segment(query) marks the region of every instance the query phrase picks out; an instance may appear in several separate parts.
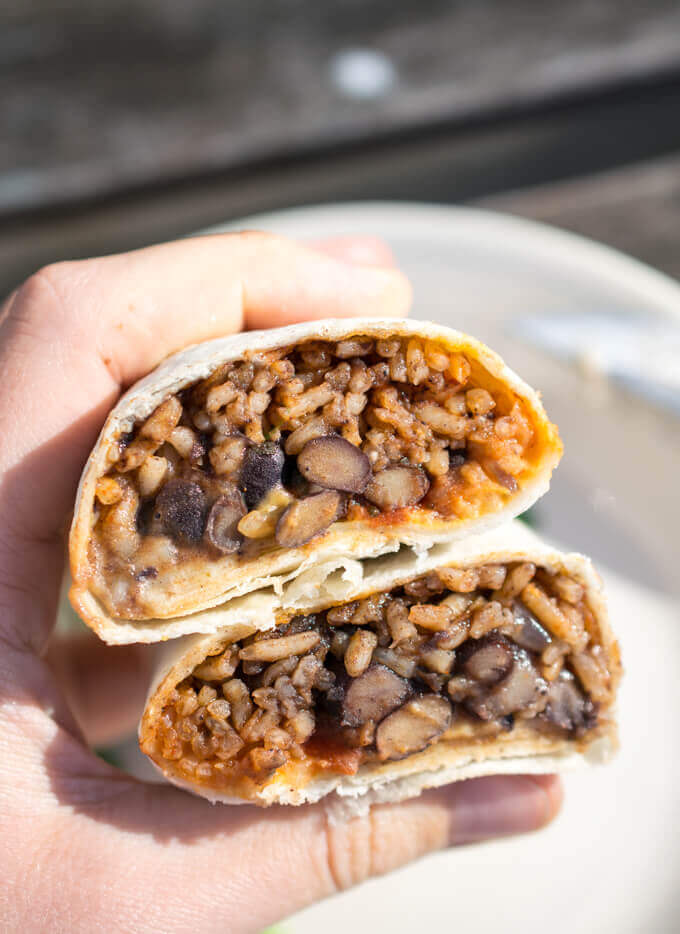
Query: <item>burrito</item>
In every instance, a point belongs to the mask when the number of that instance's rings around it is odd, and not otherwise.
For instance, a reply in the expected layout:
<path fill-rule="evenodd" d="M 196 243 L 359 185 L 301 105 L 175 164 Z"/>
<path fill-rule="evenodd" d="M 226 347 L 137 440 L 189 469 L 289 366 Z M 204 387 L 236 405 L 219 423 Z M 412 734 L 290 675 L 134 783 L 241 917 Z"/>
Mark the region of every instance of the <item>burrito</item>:
<path fill-rule="evenodd" d="M 587 557 L 557 552 L 539 541 L 518 522 L 462 543 L 437 545 L 423 556 L 408 550 L 363 562 L 361 580 L 345 586 L 344 600 L 331 599 L 331 588 L 301 590 L 295 582 L 280 595 L 265 591 L 238 598 L 222 611 L 223 628 L 216 634 L 190 636 L 167 645 L 140 724 L 140 746 L 169 781 L 214 801 L 249 801 L 261 805 L 311 803 L 332 792 L 365 801 L 398 800 L 427 788 L 474 776 L 514 772 L 549 772 L 582 762 L 604 761 L 616 747 L 615 696 L 621 670 L 618 646 L 609 626 L 600 581 Z"/>
<path fill-rule="evenodd" d="M 397 549 L 403 542 L 419 550 L 445 539 L 457 539 L 486 530 L 525 510 L 547 489 L 551 472 L 561 455 L 561 443 L 535 392 L 504 365 L 500 358 L 471 337 L 431 323 L 393 320 L 356 319 L 314 322 L 213 340 L 174 355 L 124 395 L 110 414 L 86 466 L 78 493 L 70 541 L 73 605 L 83 620 L 109 642 L 155 641 L 198 631 L 202 611 L 344 555 L 371 557 Z"/>

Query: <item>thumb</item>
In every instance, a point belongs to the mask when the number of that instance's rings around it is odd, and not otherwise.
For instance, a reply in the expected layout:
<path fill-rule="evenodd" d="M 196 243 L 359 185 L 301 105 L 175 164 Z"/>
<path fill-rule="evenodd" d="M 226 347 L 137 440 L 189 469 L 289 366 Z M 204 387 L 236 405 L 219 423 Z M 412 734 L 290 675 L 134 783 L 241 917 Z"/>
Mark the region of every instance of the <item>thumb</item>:
<path fill-rule="evenodd" d="M 432 851 L 459 844 L 538 829 L 554 817 L 561 803 L 561 785 L 555 776 L 498 776 L 465 781 L 432 791 L 404 803 L 373 806 L 366 814 L 349 820 L 338 819 L 325 804 L 296 808 L 274 806 L 264 812 L 249 806 L 234 807 L 216 806 L 167 786 L 149 786 L 122 779 L 115 795 L 110 794 L 111 780 L 103 780 L 107 767 L 100 763 L 100 777 L 84 778 L 83 769 L 62 798 L 83 825 L 73 840 L 86 873 L 94 852 L 106 852 L 108 869 L 117 880 L 115 894 L 105 908 L 116 920 L 138 918 L 133 929 L 141 934 L 161 929 L 168 934 L 199 928 L 203 934 L 228 930 L 234 934 L 255 934 L 268 925 L 334 893 L 393 870 Z M 144 923 L 139 927 L 139 902 L 144 902 Z"/>
<path fill-rule="evenodd" d="M 430 852 L 447 847 L 535 830 L 552 820 L 561 806 L 562 788 L 556 776 L 490 776 L 461 782 L 425 793 L 420 797 L 401 804 L 377 805 L 370 808 L 365 816 L 348 821 L 326 820 L 324 835 L 328 891 L 320 892 L 321 896 L 344 889 L 393 870 Z"/>
<path fill-rule="evenodd" d="M 222 908 L 206 926 L 206 915 L 197 911 L 192 923 L 200 924 L 204 933 L 225 930 L 224 919 L 229 918 L 226 928 L 234 934 L 252 934 L 328 896 L 394 870 L 429 853 L 446 847 L 535 830 L 549 822 L 559 810 L 562 794 L 560 781 L 554 776 L 496 776 L 455 783 L 403 803 L 372 806 L 364 815 L 343 821 L 325 804 L 299 808 L 274 807 L 263 813 L 250 808 L 210 808 L 216 835 L 205 842 L 206 857 L 194 855 L 193 862 L 201 868 L 186 890 L 208 883 L 214 908 L 214 894 L 221 886 L 226 896 Z M 186 857 L 182 867 L 171 867 L 168 881 L 178 872 L 186 872 Z M 206 877 L 205 865 L 214 867 L 212 885 Z M 219 825 L 223 822 L 227 838 L 222 837 Z M 225 865 L 231 878 L 225 886 Z"/>

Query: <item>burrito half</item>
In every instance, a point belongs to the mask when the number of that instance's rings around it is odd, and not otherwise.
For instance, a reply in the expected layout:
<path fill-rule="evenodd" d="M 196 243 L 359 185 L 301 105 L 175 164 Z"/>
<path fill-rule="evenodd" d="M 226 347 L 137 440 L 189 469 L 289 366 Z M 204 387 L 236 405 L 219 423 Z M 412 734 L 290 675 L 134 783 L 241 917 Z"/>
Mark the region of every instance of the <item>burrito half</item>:
<path fill-rule="evenodd" d="M 442 539 L 457 539 L 497 525 L 525 509 L 547 489 L 551 472 L 561 454 L 561 443 L 538 398 L 495 354 L 469 336 L 432 324 L 412 321 L 355 319 L 311 323 L 210 341 L 175 355 L 124 395 L 109 416 L 81 479 L 71 536 L 72 604 L 86 622 L 109 642 L 151 641 L 196 631 L 192 614 L 339 555 L 375 556 L 395 549 L 403 542 L 420 549 Z"/>
<path fill-rule="evenodd" d="M 554 771 L 583 760 L 604 760 L 617 744 L 613 707 L 620 670 L 619 650 L 608 623 L 600 582 L 587 557 L 553 551 L 516 524 L 455 546 L 441 544 L 419 559 L 410 551 L 365 562 L 361 584 L 347 587 L 345 600 L 330 603 L 325 589 L 307 597 L 294 587 L 280 597 L 264 592 L 243 597 L 223 611 L 224 628 L 219 634 L 189 637 L 168 646 L 140 725 L 140 746 L 170 781 L 212 800 L 296 804 L 317 800 L 333 791 L 341 795 L 395 800 L 455 780 L 493 773 Z"/>

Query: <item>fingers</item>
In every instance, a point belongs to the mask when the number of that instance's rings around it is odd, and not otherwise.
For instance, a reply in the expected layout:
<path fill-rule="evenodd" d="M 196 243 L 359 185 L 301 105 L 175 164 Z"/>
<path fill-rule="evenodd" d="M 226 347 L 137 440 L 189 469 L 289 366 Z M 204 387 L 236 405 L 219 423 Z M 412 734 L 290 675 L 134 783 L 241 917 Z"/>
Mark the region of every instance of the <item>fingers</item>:
<path fill-rule="evenodd" d="M 341 890 L 393 870 L 430 852 L 446 847 L 535 830 L 547 823 L 556 815 L 561 803 L 561 785 L 554 776 L 499 776 L 461 782 L 430 792 L 404 804 L 375 806 L 367 817 L 344 823 L 331 823 L 325 832 L 330 891 Z"/>
<path fill-rule="evenodd" d="M 361 315 L 405 315 L 411 292 L 404 277 L 395 270 L 354 267 L 322 253 L 264 233 L 197 237 L 126 254 L 47 267 L 22 286 L 9 302 L 0 329 L 0 366 L 5 387 L 0 402 L 0 472 L 15 468 L 30 452 L 49 444 L 50 472 L 39 479 L 16 475 L 13 480 L 25 480 L 31 491 L 31 516 L 52 525 L 68 507 L 76 476 L 103 418 L 121 388 L 139 378 L 170 353 L 191 344 L 248 327 L 270 327 L 318 317 Z M 8 513 L 10 522 L 23 517 L 22 503 Z M 346 255 L 351 246 L 345 241 L 331 248 Z M 12 504 L 20 491 L 13 487 Z M 24 469 L 36 473 L 36 464 Z"/>
<path fill-rule="evenodd" d="M 162 930 L 168 934 L 199 928 L 204 933 L 250 934 L 336 892 L 395 869 L 430 852 L 450 846 L 539 829 L 557 815 L 563 792 L 556 776 L 500 776 L 455 783 L 400 804 L 377 805 L 355 819 L 345 820 L 322 802 L 315 806 L 258 808 L 217 806 L 167 785 L 150 785 L 131 780 L 89 753 L 76 738 L 61 730 L 56 736 L 45 715 L 41 721 L 27 711 L 23 714 L 31 745 L 42 750 L 45 772 L 27 775 L 27 788 L 10 790 L 3 810 L 23 815 L 17 826 L 27 837 L 27 865 L 32 865 L 31 847 L 40 846 L 40 828 L 45 818 L 39 808 L 26 810 L 26 793 L 35 802 L 51 802 L 50 846 L 69 860 L 48 860 L 38 890 L 26 893 L 26 913 L 58 905 L 65 880 L 88 879 L 80 900 L 70 887 L 65 896 L 76 920 L 91 917 L 91 898 L 100 888 L 94 880 L 100 873 L 107 892 L 96 908 L 102 929 L 127 927 L 120 919 L 135 918 L 138 934 Z M 17 742 L 7 745 L 10 772 L 14 756 L 20 769 L 27 755 Z M 451 878 L 452 894 L 455 898 L 455 878 Z M 116 880 L 113 889 L 103 880 Z"/>
<path fill-rule="evenodd" d="M 133 645 L 125 646 L 106 646 L 90 632 L 71 637 L 52 639 L 45 659 L 53 672 L 77 722 L 89 744 L 98 745 L 114 741 L 135 728 L 142 710 L 153 668 L 154 650 L 152 646 Z"/>
<path fill-rule="evenodd" d="M 404 315 L 410 302 L 410 292 L 404 276 L 392 269 L 348 267 L 347 263 L 279 237 L 259 233 L 199 237 L 156 246 L 126 254 L 47 267 L 33 284 L 35 301 L 27 313 L 46 324 L 58 339 L 76 340 L 79 350 L 92 352 L 93 344 L 118 382 L 126 385 L 143 375 L 169 353 L 196 342 L 247 328 L 271 327 L 314 318 L 359 315 Z M 61 308 L 52 326 L 40 309 L 50 288 Z M 336 242 L 335 250 L 347 258 L 352 251 L 350 242 Z M 25 304 L 21 289 L 14 305 Z"/>
<path fill-rule="evenodd" d="M 328 254 L 341 261 L 360 266 L 368 266 L 391 267 L 395 266 L 394 256 L 388 245 L 382 240 L 375 237 L 359 236 L 342 236 L 311 241 L 309 245 L 315 249 Z"/>
<path fill-rule="evenodd" d="M 555 817 L 561 802 L 561 786 L 555 777 L 514 776 L 485 778 L 453 784 L 402 804 L 374 806 L 366 816 L 346 821 L 330 819 L 324 805 L 296 808 L 274 807 L 263 813 L 249 807 L 214 807 L 169 788 L 140 786 L 128 794 L 115 796 L 108 819 L 113 827 L 137 832 L 137 838 L 146 841 L 136 849 L 134 862 L 135 892 L 162 892 L 162 905 L 145 904 L 150 918 L 157 907 L 163 912 L 165 932 L 181 931 L 200 925 L 203 932 L 255 932 L 333 893 L 395 869 L 430 852 L 458 844 L 538 829 Z M 120 881 L 126 868 L 111 867 Z M 130 911 L 123 906 L 117 911 L 124 915 Z M 89 788 L 82 797 L 91 800 Z"/>
<path fill-rule="evenodd" d="M 457 845 L 478 842 L 486 839 L 523 833 L 541 828 L 555 817 L 561 808 L 563 797 L 563 787 L 558 777 L 553 775 L 495 776 L 460 783 L 449 788 L 454 797 L 454 806 L 450 828 L 451 842 Z"/>
<path fill-rule="evenodd" d="M 0 402 L 0 570 L 8 588 L 16 631 L 34 632 L 33 619 L 46 620 L 53 611 L 62 556 L 53 547 L 61 538 L 72 503 L 78 476 L 102 422 L 121 389 L 152 369 L 166 355 L 190 344 L 247 327 L 270 327 L 318 317 L 406 314 L 411 293 L 404 277 L 394 270 L 351 266 L 326 254 L 264 233 L 198 237 L 121 255 L 51 266 L 32 277 L 8 300 L 0 317 L 0 371 L 4 375 Z"/>

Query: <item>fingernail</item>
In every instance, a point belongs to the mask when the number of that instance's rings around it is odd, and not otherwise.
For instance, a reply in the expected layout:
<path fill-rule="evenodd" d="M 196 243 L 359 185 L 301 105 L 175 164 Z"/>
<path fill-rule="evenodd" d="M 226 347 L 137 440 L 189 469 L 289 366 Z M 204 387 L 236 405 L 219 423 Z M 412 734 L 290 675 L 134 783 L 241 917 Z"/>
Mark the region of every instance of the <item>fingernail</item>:
<path fill-rule="evenodd" d="M 340 236 L 338 237 L 309 241 L 312 247 L 328 254 L 346 263 L 361 266 L 374 266 L 389 267 L 394 266 L 394 256 L 389 246 L 379 238 L 364 236 Z"/>
<path fill-rule="evenodd" d="M 346 242 L 346 260 L 356 265 L 381 266 L 394 266 L 394 258 L 389 246 L 376 238 L 362 237 L 357 237 Z"/>
<path fill-rule="evenodd" d="M 451 814 L 450 845 L 474 842 L 494 837 L 527 832 L 542 827 L 556 815 L 561 804 L 562 796 L 561 783 L 556 776 L 493 776 L 460 782 L 446 788 L 447 802 Z"/>

